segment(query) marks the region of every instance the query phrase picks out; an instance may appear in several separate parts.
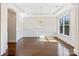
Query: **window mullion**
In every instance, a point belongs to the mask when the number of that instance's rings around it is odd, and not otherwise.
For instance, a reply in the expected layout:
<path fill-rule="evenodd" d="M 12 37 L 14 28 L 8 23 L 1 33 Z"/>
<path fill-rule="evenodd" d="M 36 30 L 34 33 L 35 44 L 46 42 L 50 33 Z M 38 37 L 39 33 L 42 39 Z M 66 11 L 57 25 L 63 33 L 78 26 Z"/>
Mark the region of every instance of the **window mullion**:
<path fill-rule="evenodd" d="M 63 34 L 65 34 L 64 30 L 65 28 L 64 29 L 65 23 L 63 18 Z"/>

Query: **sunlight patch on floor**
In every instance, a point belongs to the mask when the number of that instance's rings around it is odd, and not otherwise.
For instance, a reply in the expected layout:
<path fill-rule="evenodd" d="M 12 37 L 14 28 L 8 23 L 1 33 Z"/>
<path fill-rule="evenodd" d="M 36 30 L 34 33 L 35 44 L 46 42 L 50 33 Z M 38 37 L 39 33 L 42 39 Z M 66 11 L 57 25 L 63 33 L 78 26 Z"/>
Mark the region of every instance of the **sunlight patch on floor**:
<path fill-rule="evenodd" d="M 40 36 L 39 41 L 46 42 L 58 42 L 58 41 L 51 37 L 48 37 L 43 34 L 43 35 Z"/>

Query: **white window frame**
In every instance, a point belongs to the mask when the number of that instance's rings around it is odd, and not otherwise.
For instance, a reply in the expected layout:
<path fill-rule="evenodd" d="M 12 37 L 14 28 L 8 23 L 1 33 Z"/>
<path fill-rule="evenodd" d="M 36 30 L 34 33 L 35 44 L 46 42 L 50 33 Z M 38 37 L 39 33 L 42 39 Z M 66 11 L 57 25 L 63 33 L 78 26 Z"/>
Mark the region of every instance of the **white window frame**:
<path fill-rule="evenodd" d="M 60 33 L 60 21 L 61 19 L 60 18 L 58 22 L 59 22 L 58 26 L 59 26 L 59 28 L 58 31 L 59 33 L 67 36 L 70 36 L 70 19 L 69 19 L 69 35 L 65 34 L 65 29 L 64 26 L 65 26 L 65 21 L 63 20 L 63 33 Z M 62 18 L 63 19 L 63 18 Z"/>

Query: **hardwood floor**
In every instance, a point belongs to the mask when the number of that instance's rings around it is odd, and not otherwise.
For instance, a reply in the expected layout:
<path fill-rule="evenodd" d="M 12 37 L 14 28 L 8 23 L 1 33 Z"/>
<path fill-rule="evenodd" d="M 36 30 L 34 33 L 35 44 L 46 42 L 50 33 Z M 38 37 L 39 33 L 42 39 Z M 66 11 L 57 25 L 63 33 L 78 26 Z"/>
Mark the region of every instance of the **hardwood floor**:
<path fill-rule="evenodd" d="M 16 56 L 14 55 L 19 56 L 58 56 L 59 55 L 58 52 L 58 43 L 60 43 L 68 49 L 69 49 L 69 51 L 70 55 L 75 56 L 73 53 L 73 47 L 62 41 L 57 38 L 54 38 L 49 40 L 45 40 L 43 41 L 42 39 L 42 41 L 38 39 L 40 38 L 36 37 L 25 37 L 27 38 L 23 38 L 19 39 L 16 45 L 14 44 L 9 44 L 8 48 L 9 46 L 8 52 L 8 56 Z"/>
<path fill-rule="evenodd" d="M 15 56 L 16 54 L 16 42 L 9 42 L 8 45 L 8 55 L 11 56 Z"/>
<path fill-rule="evenodd" d="M 17 42 L 16 55 L 21 56 L 57 56 L 58 55 L 57 52 L 57 42 L 52 42 L 54 43 L 50 42 L 45 42 L 39 41 L 39 38 L 29 37 L 28 38 L 24 38 L 20 40 Z"/>

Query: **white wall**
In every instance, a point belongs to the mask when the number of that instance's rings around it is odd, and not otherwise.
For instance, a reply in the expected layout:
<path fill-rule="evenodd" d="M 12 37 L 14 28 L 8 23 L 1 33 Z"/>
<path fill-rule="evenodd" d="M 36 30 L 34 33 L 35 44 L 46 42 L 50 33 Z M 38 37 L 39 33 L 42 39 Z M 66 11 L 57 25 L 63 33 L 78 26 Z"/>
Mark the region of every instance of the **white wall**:
<path fill-rule="evenodd" d="M 7 8 L 3 5 L 5 4 L 1 4 L 1 55 L 4 54 L 7 48 Z"/>
<path fill-rule="evenodd" d="M 0 5 L 0 55 L 1 53 L 1 3 Z"/>
<path fill-rule="evenodd" d="M 8 37 L 7 33 L 8 35 L 7 30 L 8 32 L 7 27 L 8 29 L 7 24 L 8 16 L 8 12 L 7 8 L 5 4 L 1 4 L 1 24 L 0 22 L 1 28 L 0 27 L 1 30 L 0 37 L 1 35 L 0 42 L 1 40 L 0 44 L 1 42 L 0 48 L 1 46 L 0 51 L 1 49 L 0 53 L 1 51 L 0 55 L 3 55 L 6 51 L 6 50 L 8 47 L 7 42 L 8 44 L 8 39 L 7 39 Z M 17 16 L 16 19 L 16 31 L 17 29 L 16 34 L 16 38 L 17 40 L 10 40 L 10 42 L 15 42 L 16 41 L 22 37 L 23 37 L 23 19 L 20 15 L 19 13 L 18 15 L 15 16 Z M 9 23 L 10 23 L 10 22 L 9 21 Z"/>
<path fill-rule="evenodd" d="M 16 42 L 23 37 L 23 16 L 20 15 L 20 13 L 16 13 Z"/>
<path fill-rule="evenodd" d="M 79 55 L 79 4 L 76 4 L 75 7 L 75 23 L 74 30 L 75 28 L 75 33 L 74 36 L 75 34 L 74 46 L 75 46 L 74 53 L 77 53 L 75 54 Z"/>
<path fill-rule="evenodd" d="M 58 35 L 57 33 L 57 37 L 68 43 L 73 46 L 75 44 L 72 44 L 73 41 L 71 37 L 72 37 L 72 36 L 71 32 L 72 34 L 73 23 L 72 25 L 73 21 L 73 17 L 72 19 L 73 15 L 72 17 L 71 14 L 72 12 L 69 10 L 65 10 L 67 11 L 63 12 L 60 14 L 59 15 L 57 18 L 57 29 L 58 27 L 57 31 Z M 68 15 L 70 16 L 70 35 L 69 36 L 61 34 L 60 32 L 59 34 L 59 21 L 60 17 Z"/>
<path fill-rule="evenodd" d="M 24 21 L 23 22 L 25 23 L 23 25 L 24 25 L 23 30 L 24 32 L 23 33 L 24 34 L 24 37 L 39 37 L 40 35 L 44 33 L 45 35 L 47 35 L 47 36 L 55 36 L 55 33 L 56 33 L 56 18 L 55 17 L 24 17 Z M 40 19 L 42 20 L 40 21 Z M 41 23 L 40 22 L 41 22 Z"/>
<path fill-rule="evenodd" d="M 59 38 L 71 45 L 75 48 L 75 49 L 74 53 L 78 54 L 78 22 L 79 24 L 78 19 L 78 8 L 77 7 L 73 7 L 72 9 L 69 10 L 71 11 L 67 10 L 69 11 L 65 10 L 67 11 L 61 13 L 58 17 L 57 19 L 58 21 L 60 17 L 66 15 L 70 15 L 70 36 L 68 36 L 58 33 L 57 36 Z M 59 27 L 58 25 L 57 27 Z M 59 29 L 58 28 L 58 30 L 59 30 Z M 58 32 L 58 31 L 57 30 L 57 32 Z M 75 51 L 76 51 L 76 52 L 75 53 Z"/>
<path fill-rule="evenodd" d="M 13 4 L 8 4 L 7 7 L 15 11 L 16 13 L 16 40 L 13 40 L 17 42 L 19 39 L 23 37 L 23 18 L 22 11 L 19 9 Z M 12 41 L 12 40 L 11 39 L 11 41 Z"/>
<path fill-rule="evenodd" d="M 16 42 L 16 12 L 13 10 L 12 9 L 8 9 L 8 42 Z"/>

